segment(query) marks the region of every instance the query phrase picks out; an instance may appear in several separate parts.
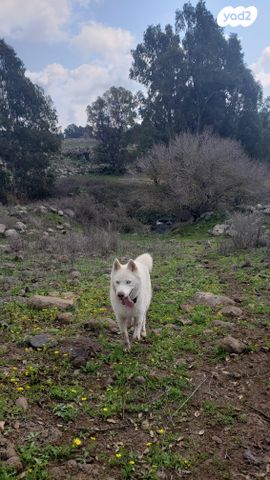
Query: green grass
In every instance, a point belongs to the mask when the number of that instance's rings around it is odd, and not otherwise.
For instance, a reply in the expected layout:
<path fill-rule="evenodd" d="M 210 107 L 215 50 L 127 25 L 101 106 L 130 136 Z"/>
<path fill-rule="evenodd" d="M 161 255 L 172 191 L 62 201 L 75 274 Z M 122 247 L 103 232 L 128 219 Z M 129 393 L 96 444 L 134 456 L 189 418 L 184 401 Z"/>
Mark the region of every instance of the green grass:
<path fill-rule="evenodd" d="M 228 294 L 241 293 L 242 307 L 247 315 L 236 324 L 251 336 L 248 350 L 257 353 L 261 345 L 269 348 L 269 342 L 263 334 L 257 334 L 259 328 L 264 329 L 269 321 L 268 283 L 269 269 L 262 263 L 265 253 L 263 249 L 226 256 L 220 255 L 217 250 L 218 240 L 214 239 L 210 251 L 207 246 L 208 230 L 215 222 L 205 222 L 169 235 L 122 235 L 121 250 L 105 258 L 96 257 L 89 259 L 78 257 L 65 264 L 55 264 L 53 255 L 41 252 L 20 262 L 12 262 L 2 255 L 0 261 L 5 264 L 3 275 L 12 276 L 21 282 L 6 288 L 5 297 L 14 297 L 1 306 L 0 319 L 10 324 L 0 348 L 0 421 L 5 421 L 8 426 L 7 435 L 15 436 L 27 480 L 49 480 L 51 465 L 60 465 L 70 458 L 82 463 L 90 460 L 103 466 L 105 475 L 121 479 L 158 480 L 160 470 L 172 476 L 174 471 L 188 470 L 191 478 L 196 478 L 196 472 L 208 457 L 207 445 L 191 438 L 180 449 L 178 439 L 188 419 L 191 427 L 195 408 L 190 401 L 181 407 L 198 384 L 201 373 L 223 363 L 228 354 L 218 345 L 224 333 L 211 325 L 214 319 L 223 319 L 217 310 L 200 304 L 187 313 L 183 307 L 198 290 Z M 154 257 L 153 281 L 154 293 L 148 316 L 148 337 L 146 342 L 132 344 L 131 354 L 123 353 L 118 337 L 104 330 L 95 334 L 86 332 L 82 326 L 90 318 L 106 318 L 112 316 L 108 297 L 109 271 L 114 255 L 133 257 L 148 250 Z M 20 293 L 21 285 L 29 285 L 30 293 L 46 294 L 52 290 L 55 282 L 60 293 L 71 291 L 78 296 L 73 323 L 61 326 L 57 320 L 56 309 L 36 310 L 21 302 L 13 301 Z M 241 420 L 242 412 L 229 404 L 219 403 L 204 397 L 200 406 L 202 413 L 200 417 L 206 429 L 233 428 Z M 101 345 L 101 352 L 89 359 L 83 368 L 75 369 L 61 349 L 62 337 L 73 337 L 78 335 L 89 335 Z M 17 435 L 13 425 L 16 420 L 31 422 L 36 411 L 43 416 L 43 425 L 60 425 L 64 435 L 56 446 L 37 437 L 33 438 Z M 30 335 L 44 331 L 52 333 L 59 342 L 58 346 L 37 351 L 28 348 L 24 342 Z M 23 414 L 13 404 L 19 395 L 27 396 L 30 408 Z M 0 469 L 0 480 L 11 480 L 19 477 L 2 463 Z M 216 458 L 217 479 L 230 479 L 229 473 Z M 70 272 L 73 268 L 81 272 L 80 282 L 70 282 Z M 251 260 L 252 268 L 240 268 L 247 258 Z M 74 438 L 79 438 L 82 444 L 76 448 L 72 446 Z M 181 318 L 192 320 L 190 325 L 182 325 Z M 214 265 L 210 269 L 205 268 L 205 259 Z M 145 429 L 141 427 L 143 420 L 150 424 Z"/>

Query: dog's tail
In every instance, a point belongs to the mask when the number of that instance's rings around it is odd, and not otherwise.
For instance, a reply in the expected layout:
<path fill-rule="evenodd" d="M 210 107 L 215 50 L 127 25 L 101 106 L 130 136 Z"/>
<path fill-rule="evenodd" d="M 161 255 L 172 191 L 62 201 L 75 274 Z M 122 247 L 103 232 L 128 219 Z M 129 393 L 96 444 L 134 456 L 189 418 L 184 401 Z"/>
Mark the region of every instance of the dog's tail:
<path fill-rule="evenodd" d="M 139 262 L 146 266 L 149 270 L 149 272 L 151 272 L 153 265 L 153 260 L 150 254 L 146 253 L 141 255 L 136 258 L 135 262 Z"/>

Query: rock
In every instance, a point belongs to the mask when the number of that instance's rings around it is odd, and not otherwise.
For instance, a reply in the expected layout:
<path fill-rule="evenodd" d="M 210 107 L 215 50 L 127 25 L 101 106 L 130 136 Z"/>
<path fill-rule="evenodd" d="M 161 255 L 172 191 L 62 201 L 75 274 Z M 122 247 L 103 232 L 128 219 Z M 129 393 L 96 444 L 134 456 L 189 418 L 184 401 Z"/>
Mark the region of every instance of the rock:
<path fill-rule="evenodd" d="M 194 295 L 193 300 L 194 304 L 203 304 L 208 305 L 212 307 L 215 307 L 219 305 L 234 305 L 235 301 L 232 299 L 224 295 L 219 295 L 213 294 L 209 292 L 198 292 Z"/>
<path fill-rule="evenodd" d="M 69 353 L 70 358 L 71 362 L 74 367 L 81 367 L 85 365 L 90 358 L 96 357 L 97 353 L 101 351 L 101 348 L 99 344 L 93 340 L 87 337 L 78 337 L 74 338 L 65 339 L 62 343 L 62 351 L 65 353 Z"/>
<path fill-rule="evenodd" d="M 5 230 L 5 234 L 4 232 L 5 237 L 9 238 L 13 238 L 18 236 L 19 235 L 17 231 L 14 229 L 9 229 Z"/>
<path fill-rule="evenodd" d="M 134 377 L 134 381 L 139 384 L 141 384 L 141 385 L 146 383 L 146 381 L 145 377 L 141 376 L 136 376 L 138 377 Z"/>
<path fill-rule="evenodd" d="M 212 218 L 215 214 L 213 211 L 209 211 L 202 213 L 199 218 L 201 220 L 208 220 Z"/>
<path fill-rule="evenodd" d="M 245 345 L 241 342 L 233 337 L 229 336 L 226 336 L 222 341 L 221 345 L 228 353 L 232 353 L 241 354 L 245 349 Z"/>
<path fill-rule="evenodd" d="M 8 459 L 12 457 L 14 457 L 18 456 L 18 455 L 15 449 L 13 444 L 9 444 L 6 449 L 5 454 L 5 458 Z"/>
<path fill-rule="evenodd" d="M 62 255 L 58 256 L 58 261 L 62 263 L 68 263 L 69 261 L 69 257 L 66 255 Z"/>
<path fill-rule="evenodd" d="M 7 228 L 5 224 L 0 224 L 0 235 L 3 235 L 5 232 Z"/>
<path fill-rule="evenodd" d="M 212 440 L 216 443 L 218 444 L 222 444 L 222 439 L 219 437 L 215 435 L 213 437 L 212 435 Z"/>
<path fill-rule="evenodd" d="M 69 209 L 65 209 L 64 212 L 65 215 L 71 218 L 75 218 L 75 214 L 74 210 L 67 208 Z"/>
<path fill-rule="evenodd" d="M 26 397 L 18 397 L 20 398 L 16 399 L 15 404 L 17 407 L 23 409 L 25 412 L 28 408 L 28 402 Z"/>
<path fill-rule="evenodd" d="M 61 210 L 57 210 L 59 211 L 57 212 L 59 216 L 63 216 L 64 214 L 65 213 Z"/>
<path fill-rule="evenodd" d="M 214 236 L 218 236 L 225 235 L 228 231 L 229 227 L 228 224 L 224 223 L 225 224 L 219 224 L 215 225 L 211 231 L 209 232 Z"/>
<path fill-rule="evenodd" d="M 261 464 L 261 460 L 255 455 L 253 454 L 249 448 L 244 452 L 244 457 L 247 462 L 253 465 L 257 466 Z"/>
<path fill-rule="evenodd" d="M 192 320 L 184 318 L 180 318 L 179 321 L 182 325 L 190 325 L 192 324 Z"/>
<path fill-rule="evenodd" d="M 73 298 L 65 298 L 65 299 L 58 297 L 54 296 L 50 296 L 34 295 L 34 296 L 30 298 L 28 303 L 31 306 L 39 309 L 51 307 L 56 307 L 62 310 L 65 310 L 73 308 L 75 306 L 75 302 Z"/>
<path fill-rule="evenodd" d="M 75 270 L 70 273 L 70 274 L 72 278 L 79 278 L 81 277 L 81 273 L 79 271 Z"/>
<path fill-rule="evenodd" d="M 148 420 L 146 419 L 147 420 L 143 420 L 141 424 L 142 429 L 146 431 L 150 430 L 150 424 Z"/>
<path fill-rule="evenodd" d="M 9 467 L 13 468 L 14 469 L 18 472 L 22 471 L 23 467 L 19 457 L 17 456 L 13 456 L 8 459 L 5 464 Z"/>
<path fill-rule="evenodd" d="M 45 346 L 53 347 L 57 345 L 57 340 L 56 342 L 55 338 L 50 335 L 45 333 L 41 333 L 33 336 L 29 338 L 27 342 L 29 346 L 36 349 L 38 348 L 42 348 Z"/>
<path fill-rule="evenodd" d="M 72 323 L 72 322 L 74 318 L 73 314 L 69 312 L 60 312 L 59 314 L 58 312 L 57 319 L 58 321 L 63 324 L 68 324 Z"/>
<path fill-rule="evenodd" d="M 42 213 L 43 214 L 47 213 L 48 209 L 43 205 L 39 205 L 41 206 L 36 207 L 34 211 L 34 212 L 38 213 Z"/>
<path fill-rule="evenodd" d="M 243 312 L 241 308 L 233 306 L 225 306 L 227 307 L 223 307 L 220 311 L 221 314 L 222 312 L 222 315 L 232 317 L 236 317 L 238 318 L 242 316 L 243 314 Z"/>
<path fill-rule="evenodd" d="M 221 320 L 214 320 L 212 323 L 213 326 L 216 327 L 220 327 L 229 328 L 234 327 L 234 324 L 230 322 L 225 322 Z"/>
<path fill-rule="evenodd" d="M 25 233 L 27 229 L 26 225 L 23 222 L 17 221 L 15 225 L 15 229 L 21 233 Z"/>
<path fill-rule="evenodd" d="M 53 213 L 57 213 L 58 212 L 57 208 L 56 208 L 52 206 L 48 208 L 50 209 L 49 210 Z"/>
<path fill-rule="evenodd" d="M 83 325 L 86 330 L 95 331 L 99 331 L 105 329 L 107 329 L 113 333 L 118 333 L 119 329 L 117 323 L 110 318 L 103 318 L 99 319 L 91 319 L 89 320 Z"/>

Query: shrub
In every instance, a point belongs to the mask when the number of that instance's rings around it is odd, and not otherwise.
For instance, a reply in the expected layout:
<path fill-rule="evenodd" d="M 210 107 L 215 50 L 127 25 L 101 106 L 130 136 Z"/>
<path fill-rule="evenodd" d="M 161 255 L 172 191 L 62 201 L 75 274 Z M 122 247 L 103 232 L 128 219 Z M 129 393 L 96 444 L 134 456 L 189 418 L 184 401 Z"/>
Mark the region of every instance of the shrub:
<path fill-rule="evenodd" d="M 183 133 L 175 137 L 168 145 L 155 145 L 149 153 L 138 162 L 138 169 L 155 184 L 162 197 L 166 196 L 167 201 L 172 207 L 172 213 L 177 214 L 180 208 L 189 211 L 196 218 L 206 211 L 212 210 L 217 211 L 233 210 L 237 205 L 258 201 L 266 196 L 269 191 L 270 177 L 269 171 L 266 166 L 249 158 L 245 153 L 239 143 L 233 140 L 223 138 L 206 131 L 200 134 Z"/>
<path fill-rule="evenodd" d="M 236 250 L 246 249 L 269 245 L 270 239 L 269 233 L 263 223 L 263 217 L 255 213 L 244 214 L 242 213 L 234 213 L 229 221 L 230 228 L 229 231 L 230 238 L 225 240 L 221 243 L 219 248 L 221 253 L 226 255 Z"/>

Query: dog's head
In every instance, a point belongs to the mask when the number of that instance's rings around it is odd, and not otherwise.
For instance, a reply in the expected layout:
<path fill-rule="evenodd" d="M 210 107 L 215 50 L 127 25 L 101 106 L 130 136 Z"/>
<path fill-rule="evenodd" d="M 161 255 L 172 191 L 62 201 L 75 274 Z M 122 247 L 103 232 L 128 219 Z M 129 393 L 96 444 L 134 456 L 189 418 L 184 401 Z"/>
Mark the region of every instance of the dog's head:
<path fill-rule="evenodd" d="M 111 281 L 112 287 L 120 303 L 124 305 L 129 307 L 133 307 L 137 297 L 140 287 L 140 279 L 138 274 L 138 270 L 135 262 L 131 258 L 125 266 L 121 264 L 118 259 L 114 259 L 111 276 Z"/>

